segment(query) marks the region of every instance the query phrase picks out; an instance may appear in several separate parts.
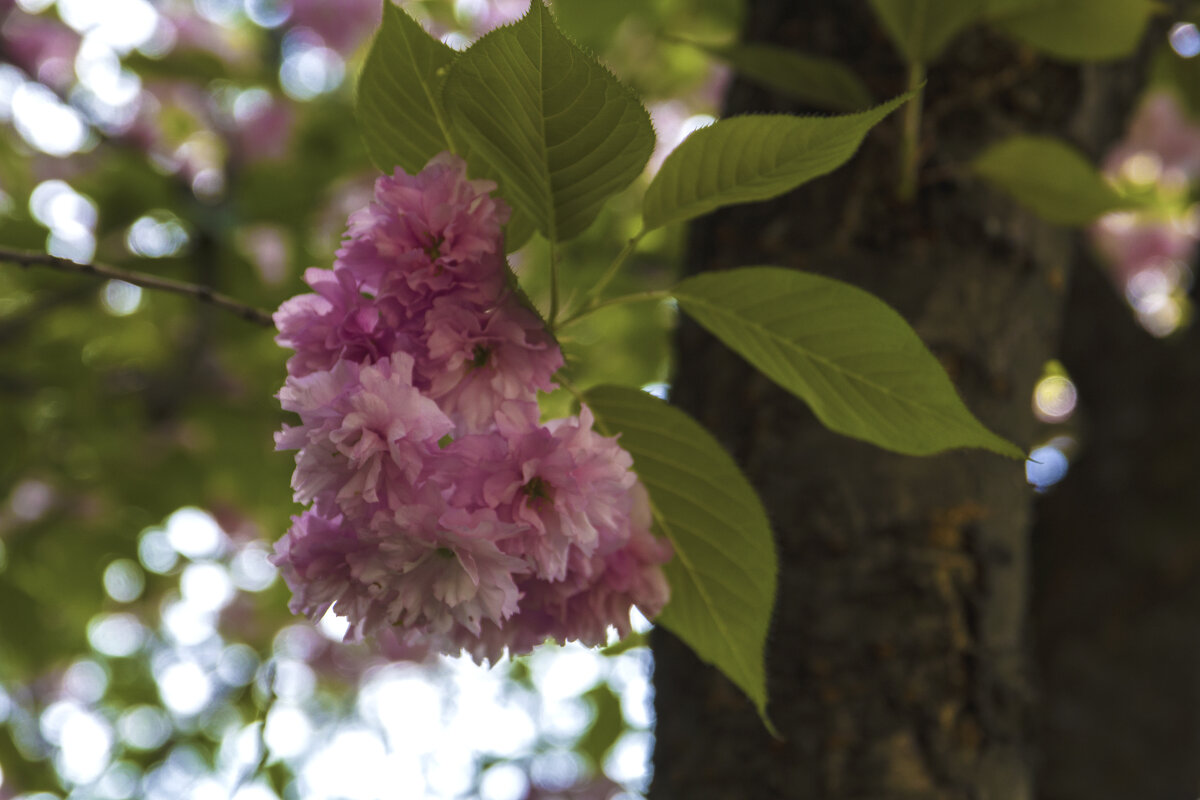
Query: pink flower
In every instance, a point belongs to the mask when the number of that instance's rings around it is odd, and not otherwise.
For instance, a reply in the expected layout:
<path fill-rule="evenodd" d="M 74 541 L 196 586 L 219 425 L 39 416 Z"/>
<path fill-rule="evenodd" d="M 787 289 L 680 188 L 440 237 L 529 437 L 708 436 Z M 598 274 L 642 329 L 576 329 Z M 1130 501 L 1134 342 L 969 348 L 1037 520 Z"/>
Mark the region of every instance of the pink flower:
<path fill-rule="evenodd" d="M 357 531 L 339 515 L 327 519 L 311 509 L 293 518 L 293 527 L 276 544 L 272 562 L 276 564 L 293 594 L 289 607 L 295 613 L 302 614 L 315 621 L 320 619 L 329 608 L 351 620 L 352 626 L 346 638 L 357 638 L 364 630 L 377 628 L 386 619 L 386 607 L 379 603 L 371 587 L 356 578 L 348 557 L 358 552 L 370 550 L 371 545 L 360 538 Z"/>
<path fill-rule="evenodd" d="M 527 580 L 519 584 L 523 593 L 521 614 L 509 622 L 514 627 L 532 624 L 559 641 L 577 640 L 589 646 L 606 644 L 609 626 L 614 626 L 622 638 L 631 631 L 631 608 L 637 606 L 648 619 L 659 614 L 669 598 L 669 589 L 661 567 L 673 556 L 670 543 L 651 534 L 649 502 L 644 489 L 638 482 L 627 495 L 632 505 L 614 536 L 607 539 L 608 552 L 596 552 L 587 557 L 582 551 L 573 551 L 567 574 L 563 581 Z"/>
<path fill-rule="evenodd" d="M 404 299 L 454 290 L 473 301 L 485 303 L 496 300 L 505 283 L 501 225 L 507 221 L 510 210 L 500 201 L 488 196 L 497 186 L 490 180 L 467 180 L 465 161 L 446 152 L 433 158 L 421 173 L 411 177 L 398 168 L 393 176 L 377 179 L 373 204 L 350 216 L 346 242 L 338 254 L 338 267 L 352 271 L 366 291 L 376 294 L 394 294 Z"/>
<path fill-rule="evenodd" d="M 351 620 L 350 638 L 386 632 L 406 650 L 466 651 L 479 661 L 527 651 L 549 638 L 604 643 L 610 624 L 627 633 L 634 604 L 652 616 L 666 603 L 667 587 L 661 568 L 671 548 L 651 534 L 647 498 L 617 440 L 594 432 L 591 412 L 541 425 L 536 392 L 553 390 L 552 375 L 564 364 L 560 349 L 539 318 L 507 286 L 501 232 L 508 210 L 487 195 L 494 183 L 466 180 L 464 162 L 444 153 L 414 177 L 400 172 L 376 181 L 374 204 L 351 217 L 348 237 L 332 270 L 308 269 L 304 278 L 316 292 L 290 299 L 275 314 L 279 343 L 294 350 L 279 400 L 301 420 L 276 434 L 277 448 L 298 450 L 292 484 L 297 502 L 313 504 L 277 546 L 275 558 L 294 593 L 293 609 L 317 618 L 331 607 Z"/>
<path fill-rule="evenodd" d="M 459 433 L 480 432 L 491 426 L 496 412 L 505 401 L 536 403 L 536 391 L 550 392 L 557 386 L 550 378 L 564 364 L 561 352 L 537 315 L 522 306 L 511 294 L 496 307 L 486 312 L 460 304 L 451 296 L 439 297 L 425 319 L 427 358 L 418 366 L 429 386 L 429 395 L 438 401 L 443 410 L 459 423 Z"/>
<path fill-rule="evenodd" d="M 453 425 L 432 400 L 422 395 L 411 383 L 412 358 L 403 352 L 365 367 L 341 360 L 330 370 L 289 378 L 279 396 L 284 409 L 298 413 L 303 423 L 299 428 L 285 428 L 276 438 L 278 449 L 299 449 L 293 483 L 297 502 L 317 501 L 319 510 L 328 514 L 406 498 L 407 488 L 417 480 L 440 451 L 439 440 L 453 430 Z"/>
<path fill-rule="evenodd" d="M 463 472 L 476 477 L 456 482 L 455 504 L 494 508 L 500 519 L 522 527 L 519 547 L 539 578 L 552 581 L 564 580 L 573 550 L 588 557 L 599 548 L 616 549 L 628 539 L 629 516 L 632 506 L 630 491 L 637 478 L 630 470 L 632 459 L 613 439 L 594 433 L 590 411 L 585 408 L 579 417 L 557 420 L 546 426 L 532 424 L 520 404 L 508 403 L 496 417 L 498 429 L 488 436 L 466 437 L 448 448 L 455 455 L 464 458 Z"/>
<path fill-rule="evenodd" d="M 412 349 L 403 310 L 394 304 L 383 305 L 364 296 L 352 275 L 346 271 L 335 271 L 312 268 L 305 271 L 305 281 L 316 290 L 315 294 L 298 295 L 284 302 L 273 317 L 280 334 L 275 338 L 279 344 L 297 351 L 288 362 L 289 373 L 294 376 L 302 376 L 318 370 L 329 370 L 339 361 L 372 362 L 401 349 Z"/>
<path fill-rule="evenodd" d="M 430 634 L 447 634 L 457 625 L 477 637 L 485 620 L 498 625 L 517 611 L 519 594 L 513 577 L 529 571 L 523 559 L 503 553 L 496 543 L 505 537 L 511 527 L 500 522 L 493 513 L 485 509 L 470 512 L 460 509 L 449 509 L 437 516 L 436 506 L 422 509 L 429 524 L 405 529 L 384 539 L 375 558 L 359 559 L 361 579 L 378 583 L 390 590 L 389 616 L 393 624 L 418 628 Z"/>

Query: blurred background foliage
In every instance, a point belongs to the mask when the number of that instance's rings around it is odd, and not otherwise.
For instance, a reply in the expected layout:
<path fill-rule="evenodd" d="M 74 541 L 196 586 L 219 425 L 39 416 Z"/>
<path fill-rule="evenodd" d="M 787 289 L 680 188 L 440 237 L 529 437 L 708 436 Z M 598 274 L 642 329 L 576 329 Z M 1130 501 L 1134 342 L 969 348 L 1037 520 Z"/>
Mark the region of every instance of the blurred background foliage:
<path fill-rule="evenodd" d="M 336 618 L 315 626 L 287 612 L 288 593 L 265 557 L 289 523 L 291 455 L 273 452 L 272 434 L 285 419 L 275 399 L 287 357 L 265 330 L 193 299 L 6 263 L 0 269 L 0 796 L 131 797 L 604 797 L 645 787 L 649 736 L 649 655 L 643 646 L 602 658 L 578 648 L 554 649 L 491 669 L 373 645 L 340 645 Z M 380 0 L 0 0 L 0 247 L 35 250 L 201 284 L 267 310 L 300 291 L 303 268 L 330 265 L 349 213 L 369 201 L 373 176 L 353 118 L 353 83 L 379 15 Z M 562 26 L 647 98 L 664 149 L 716 113 L 726 73 L 695 48 L 662 41 L 665 31 L 699 40 L 728 42 L 739 28 L 741 0 L 560 0 L 553 5 Z M 672 308 L 653 313 L 621 306 L 592 316 L 564 342 L 576 382 L 644 385 L 665 380 Z M 562 253 L 567 292 L 589 288 L 634 230 L 635 186 Z M 404 6 L 455 48 L 526 11 L 525 0 L 431 0 Z M 649 236 L 614 290 L 656 289 L 668 283 L 680 248 L 679 230 Z M 534 301 L 546 302 L 547 245 L 536 239 L 511 258 Z"/>

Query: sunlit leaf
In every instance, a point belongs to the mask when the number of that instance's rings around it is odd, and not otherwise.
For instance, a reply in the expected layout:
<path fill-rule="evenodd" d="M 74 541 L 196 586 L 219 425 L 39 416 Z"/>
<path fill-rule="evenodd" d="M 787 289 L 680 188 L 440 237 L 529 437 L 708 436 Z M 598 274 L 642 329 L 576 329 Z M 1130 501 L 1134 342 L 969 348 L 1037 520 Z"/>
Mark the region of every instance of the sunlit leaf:
<path fill-rule="evenodd" d="M 1080 153 L 1062 141 L 1049 137 L 1017 136 L 1005 140 L 989 148 L 973 162 L 973 169 L 977 174 L 1007 191 L 1021 203 L 1051 222 L 1068 225 L 1084 225 L 1111 211 L 1136 206 L 1135 202 L 1120 195 Z"/>
<path fill-rule="evenodd" d="M 929 64 L 939 56 L 953 37 L 971 24 L 983 18 L 985 0 L 871 0 L 872 8 L 893 41 L 909 63 Z"/>
<path fill-rule="evenodd" d="M 873 98 L 861 79 L 840 61 L 761 43 L 710 45 L 687 42 L 729 63 L 739 75 L 761 84 L 781 94 L 818 107 L 839 111 L 852 111 L 866 108 L 872 104 Z"/>
<path fill-rule="evenodd" d="M 453 151 L 468 160 L 468 172 L 471 178 L 498 178 L 496 170 L 477 153 L 473 153 L 453 134 L 442 100 L 442 88 L 448 67 L 460 54 L 432 36 L 395 4 L 388 2 L 384 4 L 382 24 L 371 46 L 358 83 L 357 114 L 371 160 L 383 173 L 391 174 L 397 165 L 412 175 L 419 172 L 434 155 L 444 151 Z M 534 229 L 533 222 L 519 209 L 515 209 L 506 230 L 506 249 L 512 251 L 526 242 Z"/>
<path fill-rule="evenodd" d="M 703 274 L 685 279 L 672 291 L 684 311 L 773 380 L 805 401 L 829 429 L 902 453 L 922 456 L 954 448 L 979 447 L 1019 459 L 1023 451 L 987 430 L 966 408 L 944 370 L 902 317 L 878 298 L 856 287 L 825 277 L 784 268 L 760 266 Z"/>
<path fill-rule="evenodd" d="M 452 65 L 442 94 L 457 132 L 461 130 L 469 146 L 497 169 L 504 194 L 516 208 L 528 214 L 550 241 L 561 241 L 579 234 L 594 220 L 605 200 L 639 176 L 653 148 L 654 137 L 648 114 L 634 94 L 593 59 L 565 38 L 540 0 L 533 0 L 529 12 L 515 23 L 485 35 Z"/>
<path fill-rule="evenodd" d="M 430 158 L 440 152 L 453 149 L 445 112 L 440 99 L 445 70 L 459 54 L 433 37 L 394 3 L 384 2 L 382 24 L 372 44 L 360 76 L 357 92 L 357 113 L 371 159 L 381 171 L 390 174 L 397 165 L 411 174 L 421 170 Z"/>
<path fill-rule="evenodd" d="M 1130 55 L 1141 41 L 1149 18 L 1161 5 L 1151 0 L 988 0 L 987 14 L 991 25 L 1036 49 L 1066 60 L 1079 61 L 1115 59 Z"/>
<path fill-rule="evenodd" d="M 649 492 L 657 531 L 670 539 L 676 555 L 665 567 L 671 590 L 671 601 L 656 621 L 690 646 L 701 659 L 716 666 L 751 698 L 767 726 L 764 648 L 776 587 L 776 555 L 768 520 L 759 497 L 728 454 L 706 430 L 681 411 L 644 392 L 617 386 L 600 386 L 586 392 L 584 399 L 595 415 L 598 428 L 608 434 L 621 434 L 620 444 L 634 457 L 634 468 Z"/>
<path fill-rule="evenodd" d="M 829 117 L 783 115 L 760 115 L 728 118 L 694 132 L 667 157 L 645 194 L 643 210 L 646 230 L 703 215 L 723 206 L 765 200 L 785 193 L 804 183 L 829 172 L 846 162 L 856 151 L 867 131 L 910 97 L 910 93 L 862 113 Z"/>

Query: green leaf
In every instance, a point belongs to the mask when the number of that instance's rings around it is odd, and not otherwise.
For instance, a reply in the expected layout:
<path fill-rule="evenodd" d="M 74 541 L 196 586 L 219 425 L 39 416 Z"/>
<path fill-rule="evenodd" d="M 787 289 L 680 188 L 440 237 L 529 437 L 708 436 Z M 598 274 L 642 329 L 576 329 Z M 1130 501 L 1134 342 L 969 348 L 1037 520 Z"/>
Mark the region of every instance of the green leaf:
<path fill-rule="evenodd" d="M 985 0 L 870 0 L 873 10 L 893 41 L 909 63 L 929 64 L 937 58 L 955 35 L 984 16 Z"/>
<path fill-rule="evenodd" d="M 673 292 L 683 310 L 775 382 L 804 400 L 829 429 L 904 454 L 926 455 L 954 448 L 979 447 L 1019 459 L 1025 457 L 1018 448 L 987 430 L 965 407 L 942 367 L 900 315 L 876 297 L 856 287 L 829 278 L 788 269 L 763 266 L 702 274 L 683 280 Z"/>
<path fill-rule="evenodd" d="M 594 60 L 565 38 L 540 0 L 533 0 L 529 12 L 515 23 L 490 32 L 460 56 L 450 68 L 442 94 L 457 133 L 461 130 L 469 145 L 499 172 L 503 193 L 517 209 L 526 212 L 549 241 L 561 241 L 579 234 L 593 221 L 606 200 L 639 176 L 654 146 L 654 136 L 648 114 L 634 94 Z"/>
<path fill-rule="evenodd" d="M 456 152 L 468 161 L 468 175 L 473 178 L 499 179 L 496 170 L 476 153 L 469 152 L 454 138 L 441 96 L 447 69 L 461 55 L 433 37 L 418 23 L 393 3 L 385 2 L 382 24 L 371 46 L 359 79 L 357 95 L 357 112 L 369 156 L 378 169 L 390 175 L 397 165 L 412 175 L 419 172 L 434 155 L 444 151 Z M 519 209 L 515 209 L 506 229 L 506 248 L 511 252 L 526 242 L 533 230 L 533 223 Z"/>
<path fill-rule="evenodd" d="M 394 3 L 384 2 L 382 24 L 370 48 L 358 82 L 356 107 L 363 135 L 371 161 L 387 175 L 398 165 L 410 174 L 420 171 L 431 157 L 442 151 L 454 150 L 448 128 L 447 117 L 440 100 L 445 70 L 460 55 L 433 37 Z"/>
<path fill-rule="evenodd" d="M 988 0 L 987 14 L 991 25 L 1009 35 L 1041 51 L 1062 59 L 1076 61 L 1104 60 L 1120 58 L 1130 55 L 1141 41 L 1149 18 L 1160 6 L 1152 0 Z"/>
<path fill-rule="evenodd" d="M 642 204 L 646 230 L 693 218 L 727 205 L 765 200 L 785 193 L 806 182 L 834 170 L 853 155 L 868 130 L 914 94 L 908 93 L 870 110 L 855 114 L 830 117 L 782 115 L 760 115 L 728 118 L 694 132 L 668 156 L 648 188 Z"/>
<path fill-rule="evenodd" d="M 1120 195 L 1078 151 L 1061 141 L 1050 137 L 1016 136 L 991 146 L 973 162 L 973 169 L 979 175 L 1010 193 L 1022 204 L 1049 221 L 1066 225 L 1084 225 L 1111 211 L 1135 207 L 1138 203 Z"/>
<path fill-rule="evenodd" d="M 603 433 L 621 435 L 620 444 L 634 457 L 634 468 L 649 493 L 657 532 L 669 537 L 676 555 L 665 567 L 671 590 L 671 601 L 656 620 L 690 646 L 701 659 L 717 667 L 750 697 L 767 727 L 775 733 L 768 718 L 764 660 L 765 642 L 775 595 L 777 563 L 768 518 L 754 490 L 728 454 L 706 430 L 681 411 L 642 391 L 608 385 L 591 389 L 583 396 Z"/>
<path fill-rule="evenodd" d="M 707 45 L 688 41 L 687 43 L 729 63 L 739 74 L 784 95 L 809 104 L 838 111 L 853 111 L 868 108 L 873 102 L 873 98 L 861 79 L 838 60 L 805 54 L 777 46 L 762 44 Z"/>
<path fill-rule="evenodd" d="M 595 52 L 603 52 L 612 41 L 618 29 L 628 16 L 648 12 L 645 0 L 605 0 L 601 3 L 594 0 L 552 0 L 553 11 L 561 30 L 575 41 Z"/>

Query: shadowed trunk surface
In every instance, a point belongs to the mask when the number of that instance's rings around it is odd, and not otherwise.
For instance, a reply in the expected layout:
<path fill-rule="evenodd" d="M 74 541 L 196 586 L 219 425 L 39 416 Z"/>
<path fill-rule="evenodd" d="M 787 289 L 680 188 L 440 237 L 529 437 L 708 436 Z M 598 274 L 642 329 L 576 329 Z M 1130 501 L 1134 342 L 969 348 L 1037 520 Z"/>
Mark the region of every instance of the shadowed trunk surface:
<path fill-rule="evenodd" d="M 655 630 L 657 733 L 652 800 L 705 798 L 1018 799 L 1032 797 L 1030 744 L 1032 692 L 1026 646 L 1028 534 L 1032 496 L 1020 463 L 984 453 L 954 453 L 926 459 L 899 456 L 827 432 L 801 404 L 686 320 L 678 336 L 678 368 L 671 398 L 707 426 L 731 450 L 765 500 L 780 547 L 780 590 L 768 650 L 770 712 L 785 741 L 772 741 L 739 691 L 662 629 Z M 1030 391 L 1057 339 L 1068 266 L 1078 254 L 1077 234 L 1043 224 L 967 174 L 965 165 L 989 143 L 1019 131 L 1063 135 L 1094 157 L 1119 133 L 1139 78 L 1128 67 L 1080 68 L 1039 60 L 999 37 L 975 30 L 959 38 L 929 74 L 922 144 L 925 159 L 918 199 L 907 205 L 896 201 L 900 112 L 880 125 L 850 164 L 776 202 L 729 208 L 690 229 L 689 272 L 767 263 L 828 274 L 872 291 L 898 309 L 942 361 L 972 410 L 995 431 L 1029 447 L 1037 430 L 1029 408 Z M 903 92 L 906 71 L 863 2 L 751 1 L 746 38 L 839 57 L 857 71 L 880 99 Z M 795 110 L 760 90 L 737 83 L 728 98 L 728 112 Z"/>
<path fill-rule="evenodd" d="M 1043 800 L 1193 800 L 1200 792 L 1200 523 L 1200 427 L 1195 423 L 1200 396 L 1200 325 L 1164 343 L 1142 330 L 1099 270 L 1083 265 L 1072 282 L 1061 357 L 1080 393 L 1079 409 L 1071 426 L 1078 433 L 1081 449 L 1066 478 L 1036 503 L 1037 519 L 1033 537 L 1035 646 L 1043 703 L 1038 704 L 1038 787 Z"/>

